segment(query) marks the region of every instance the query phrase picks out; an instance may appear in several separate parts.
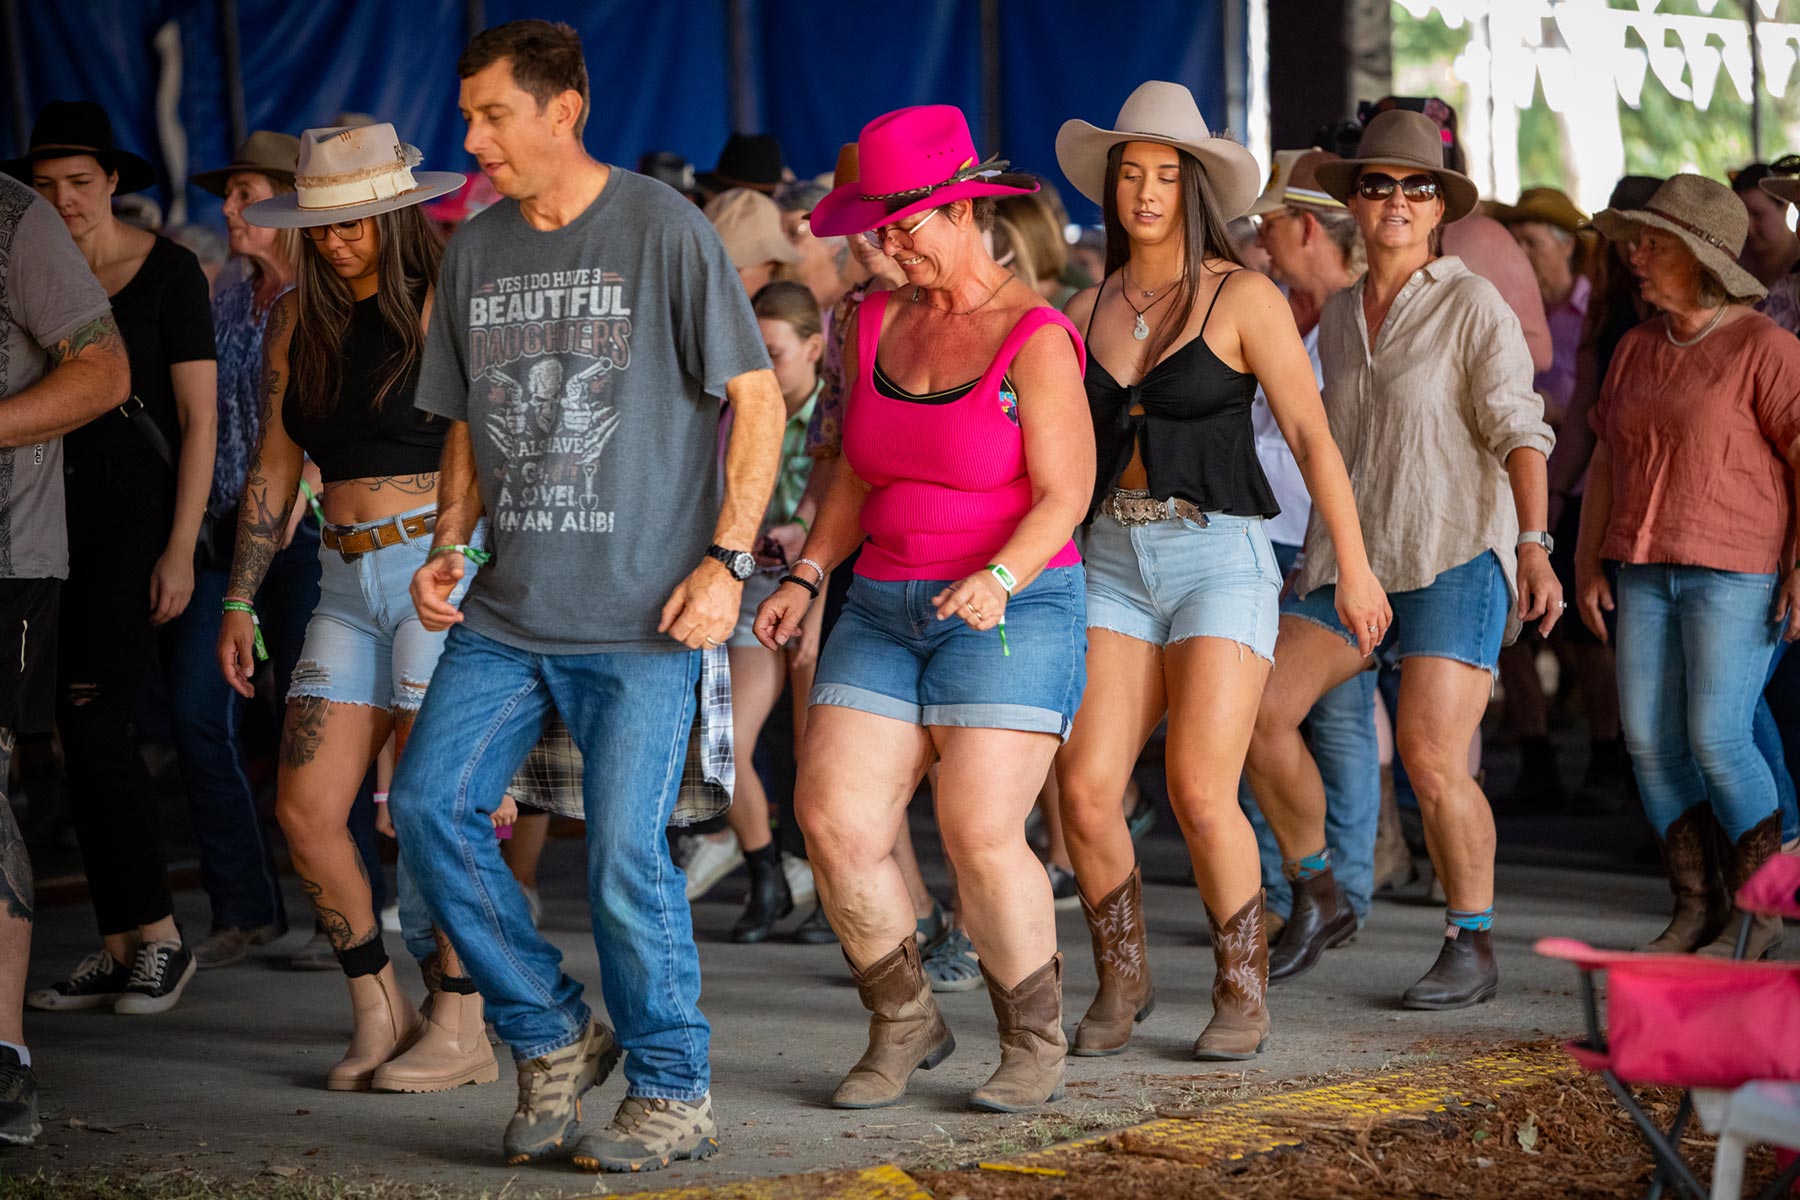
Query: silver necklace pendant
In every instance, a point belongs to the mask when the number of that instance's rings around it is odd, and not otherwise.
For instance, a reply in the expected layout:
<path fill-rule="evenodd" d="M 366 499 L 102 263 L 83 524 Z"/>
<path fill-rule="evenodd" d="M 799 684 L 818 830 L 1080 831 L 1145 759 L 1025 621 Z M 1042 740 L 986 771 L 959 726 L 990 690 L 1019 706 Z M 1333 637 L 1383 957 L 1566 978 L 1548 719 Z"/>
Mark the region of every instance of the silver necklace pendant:
<path fill-rule="evenodd" d="M 1141 342 L 1147 340 L 1150 330 L 1142 313 L 1137 313 L 1132 333 L 1133 338 Z"/>

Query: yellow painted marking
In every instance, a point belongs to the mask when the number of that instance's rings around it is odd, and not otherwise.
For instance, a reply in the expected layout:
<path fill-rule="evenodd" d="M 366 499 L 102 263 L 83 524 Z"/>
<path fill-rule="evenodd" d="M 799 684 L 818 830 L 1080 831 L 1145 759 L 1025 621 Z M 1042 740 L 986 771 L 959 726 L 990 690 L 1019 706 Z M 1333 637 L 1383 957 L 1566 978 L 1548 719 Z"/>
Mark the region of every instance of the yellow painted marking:
<path fill-rule="evenodd" d="M 819 1174 L 755 1180 L 712 1186 L 696 1186 L 636 1194 L 634 1200 L 931 1200 L 930 1194 L 895 1165 L 883 1165 L 834 1177 Z"/>
<path fill-rule="evenodd" d="M 1067 1171 L 1061 1169 L 1025 1166 L 1001 1162 L 981 1162 L 977 1164 L 979 1169 L 990 1171 L 1054 1177 L 1066 1177 Z"/>

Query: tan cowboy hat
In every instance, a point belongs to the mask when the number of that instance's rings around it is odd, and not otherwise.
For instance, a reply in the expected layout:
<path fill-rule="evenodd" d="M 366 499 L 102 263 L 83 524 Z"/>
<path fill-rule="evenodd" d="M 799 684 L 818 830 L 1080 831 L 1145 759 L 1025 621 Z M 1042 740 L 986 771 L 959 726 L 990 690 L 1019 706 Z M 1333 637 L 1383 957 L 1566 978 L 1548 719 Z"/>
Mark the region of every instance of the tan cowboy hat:
<path fill-rule="evenodd" d="M 1628 241 L 1640 227 L 1654 228 L 1678 237 L 1706 269 L 1716 275 L 1732 300 L 1761 299 L 1768 291 L 1756 278 L 1737 264 L 1748 232 L 1748 214 L 1741 200 L 1727 185 L 1696 174 L 1676 174 L 1662 183 L 1641 209 L 1607 209 L 1594 216 L 1593 226 L 1612 241 Z"/>
<path fill-rule="evenodd" d="M 1537 222 L 1553 226 L 1571 234 L 1580 233 L 1588 224 L 1588 218 L 1563 191 L 1550 187 L 1533 187 L 1522 192 L 1517 203 L 1512 205 L 1495 204 L 1491 215 L 1504 225 L 1528 222 Z"/>
<path fill-rule="evenodd" d="M 1785 173 L 1771 174 L 1757 181 L 1759 188 L 1768 195 L 1782 202 L 1796 203 L 1796 193 L 1800 191 L 1800 175 Z M 1789 160 L 1783 160 L 1775 164 L 1779 167 L 1786 165 Z"/>
<path fill-rule="evenodd" d="M 258 173 L 293 187 L 300 142 L 294 135 L 259 129 L 251 134 L 226 166 L 189 175 L 189 182 L 216 196 L 224 196 L 231 175 L 242 172 Z"/>
<path fill-rule="evenodd" d="M 1339 155 L 1316 148 L 1302 150 L 1284 150 L 1275 152 L 1269 180 L 1262 193 L 1250 208 L 1247 215 L 1260 216 L 1289 206 L 1343 212 L 1344 204 L 1324 191 L 1317 181 L 1317 168 L 1323 164 L 1339 160 Z"/>
<path fill-rule="evenodd" d="M 1388 164 L 1416 168 L 1437 178 L 1445 204 L 1443 224 L 1454 222 L 1472 211 L 1480 199 L 1476 185 L 1466 176 L 1444 166 L 1444 140 L 1439 125 L 1423 113 L 1402 109 L 1394 109 L 1379 113 L 1369 121 L 1359 146 L 1357 157 L 1323 164 L 1316 172 L 1320 187 L 1335 198 L 1347 203 L 1362 167 Z"/>
<path fill-rule="evenodd" d="M 310 227 L 355 220 L 420 204 L 462 187 L 466 176 L 452 172 L 413 172 L 423 156 L 417 148 L 401 142 L 392 124 L 379 124 L 310 129 L 301 136 L 294 179 L 296 191 L 250 205 L 244 211 L 245 220 L 253 225 L 276 228 Z"/>
<path fill-rule="evenodd" d="M 1107 157 L 1111 147 L 1122 142 L 1141 141 L 1171 145 L 1192 154 L 1202 165 L 1220 209 L 1220 221 L 1229 221 L 1245 214 L 1259 194 L 1261 171 L 1249 150 L 1227 137 L 1214 136 L 1206 124 L 1190 91 L 1179 84 L 1154 80 L 1141 84 L 1128 98 L 1118 114 L 1115 129 L 1102 129 L 1082 120 L 1069 120 L 1060 128 L 1055 145 L 1058 161 L 1066 177 L 1084 197 L 1102 205 Z"/>
<path fill-rule="evenodd" d="M 772 262 L 791 264 L 800 261 L 799 252 L 783 231 L 780 210 L 774 201 L 763 193 L 747 188 L 735 188 L 718 194 L 704 208 L 705 217 L 713 224 L 735 267 L 742 269 Z"/>

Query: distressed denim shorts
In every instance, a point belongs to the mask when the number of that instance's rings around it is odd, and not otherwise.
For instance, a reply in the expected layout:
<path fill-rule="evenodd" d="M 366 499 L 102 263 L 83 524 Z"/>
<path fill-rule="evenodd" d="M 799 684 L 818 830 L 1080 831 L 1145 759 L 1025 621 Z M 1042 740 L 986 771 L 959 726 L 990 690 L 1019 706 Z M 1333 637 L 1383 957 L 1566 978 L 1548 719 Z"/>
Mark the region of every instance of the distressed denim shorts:
<path fill-rule="evenodd" d="M 293 671 L 288 697 L 319 697 L 334 703 L 356 704 L 402 712 L 417 712 L 442 650 L 447 633 L 424 630 L 410 596 L 411 578 L 428 557 L 432 535 L 411 538 L 401 530 L 404 540 L 345 561 L 340 552 L 321 546 L 320 601 L 308 624 L 300 657 Z M 398 528 L 405 518 L 435 512 L 435 506 L 425 506 L 384 520 L 337 528 L 343 534 L 391 524 Z M 476 564 L 465 560 L 463 577 L 449 599 L 459 605 L 475 575 Z M 485 524 L 474 535 L 473 544 L 485 544 Z"/>
<path fill-rule="evenodd" d="M 1388 593 L 1394 619 L 1382 647 L 1396 646 L 1398 658 L 1433 657 L 1448 659 L 1495 672 L 1513 603 L 1501 563 L 1492 551 L 1485 551 L 1476 558 L 1439 574 L 1424 588 Z M 1336 632 L 1354 647 L 1356 639 L 1346 631 L 1335 609 L 1335 586 L 1327 585 L 1315 589 L 1303 598 L 1291 598 L 1282 606 L 1282 615 L 1297 617 Z"/>
<path fill-rule="evenodd" d="M 939 620 L 931 599 L 956 580 L 876 581 L 857 575 L 849 590 L 846 605 L 821 653 L 810 702 L 856 709 L 918 725 L 1001 729 L 1051 733 L 1065 740 L 1085 686 L 1084 580 L 1080 566 L 1047 569 L 1008 601 L 1005 612 L 1008 655 L 997 630 L 976 631 L 960 618 Z"/>
<path fill-rule="evenodd" d="M 1087 625 L 1164 647 L 1196 636 L 1232 640 L 1272 663 L 1277 634 L 1281 575 L 1261 518 L 1208 512 L 1203 523 L 1181 517 L 1128 527 L 1103 512 L 1089 524 L 1084 550 L 1087 574 Z"/>

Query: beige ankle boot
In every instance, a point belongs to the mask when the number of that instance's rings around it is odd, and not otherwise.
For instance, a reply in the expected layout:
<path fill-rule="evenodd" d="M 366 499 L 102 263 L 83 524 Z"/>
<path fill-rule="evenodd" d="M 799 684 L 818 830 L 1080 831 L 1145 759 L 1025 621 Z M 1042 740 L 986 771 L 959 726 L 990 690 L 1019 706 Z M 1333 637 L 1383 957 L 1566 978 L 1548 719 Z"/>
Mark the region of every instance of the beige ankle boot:
<path fill-rule="evenodd" d="M 862 971 L 851 968 L 863 1004 L 871 1014 L 868 1049 L 838 1087 L 830 1102 L 837 1108 L 868 1109 L 896 1103 L 903 1095 L 914 1069 L 932 1070 L 955 1049 L 955 1042 L 932 995 L 915 939 L 909 935 L 892 951 Z"/>
<path fill-rule="evenodd" d="M 337 1091 L 361 1091 L 369 1089 L 375 1070 L 408 1045 L 417 1035 L 419 1020 L 417 1011 L 399 987 L 391 963 L 376 974 L 346 978 L 353 1008 L 353 1035 L 345 1056 L 327 1072 L 326 1089 Z"/>
<path fill-rule="evenodd" d="M 460 992 L 446 988 L 433 993 L 422 1026 L 422 1032 L 413 1045 L 375 1069 L 371 1084 L 372 1090 L 415 1093 L 446 1090 L 469 1083 L 488 1083 L 499 1079 L 499 1068 L 486 1036 L 483 999 L 477 992 Z M 460 981 L 447 978 L 445 982 L 453 986 Z"/>
<path fill-rule="evenodd" d="M 1062 957 L 1059 953 L 1012 988 L 1005 988 L 981 965 L 998 1022 L 1002 1053 L 1000 1065 L 987 1082 L 970 1096 L 972 1107 L 989 1111 L 1011 1113 L 1027 1111 L 1061 1098 L 1067 1043 L 1061 1025 L 1061 977 Z"/>

